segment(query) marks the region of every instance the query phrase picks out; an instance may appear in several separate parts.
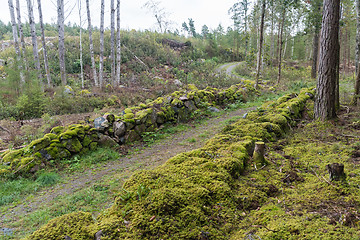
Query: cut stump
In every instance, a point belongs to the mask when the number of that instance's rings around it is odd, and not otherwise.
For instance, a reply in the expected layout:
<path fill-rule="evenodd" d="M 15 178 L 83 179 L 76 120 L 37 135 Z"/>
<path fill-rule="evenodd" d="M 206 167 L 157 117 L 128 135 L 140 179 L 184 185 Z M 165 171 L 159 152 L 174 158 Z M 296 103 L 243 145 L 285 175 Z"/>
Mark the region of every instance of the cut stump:
<path fill-rule="evenodd" d="M 326 167 L 329 173 L 329 179 L 330 181 L 334 181 L 345 180 L 346 176 L 344 172 L 344 166 L 343 164 L 335 163 L 331 163 L 333 164 L 328 164 Z"/>

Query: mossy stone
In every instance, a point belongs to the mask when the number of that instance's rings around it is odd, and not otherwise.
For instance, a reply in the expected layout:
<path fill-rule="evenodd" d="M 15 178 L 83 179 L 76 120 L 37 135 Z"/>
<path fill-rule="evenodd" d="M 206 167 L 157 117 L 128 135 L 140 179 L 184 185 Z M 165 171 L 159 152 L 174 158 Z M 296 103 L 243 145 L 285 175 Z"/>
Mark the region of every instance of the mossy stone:
<path fill-rule="evenodd" d="M 83 146 L 82 145 L 78 138 L 75 137 L 70 139 L 64 139 L 66 140 L 61 141 L 65 148 L 71 152 L 74 153 L 79 153 L 81 150 Z"/>

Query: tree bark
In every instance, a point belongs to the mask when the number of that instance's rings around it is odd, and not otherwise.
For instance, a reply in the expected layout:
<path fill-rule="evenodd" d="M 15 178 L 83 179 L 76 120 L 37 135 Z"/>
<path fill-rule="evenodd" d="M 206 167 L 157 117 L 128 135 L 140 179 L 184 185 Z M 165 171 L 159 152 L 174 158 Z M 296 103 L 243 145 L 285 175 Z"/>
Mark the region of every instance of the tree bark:
<path fill-rule="evenodd" d="M 260 166 L 266 165 L 266 161 L 264 156 L 265 152 L 265 143 L 263 142 L 255 142 L 255 147 L 253 155 L 253 161 L 255 165 L 255 169 L 256 168 L 256 164 L 262 165 Z"/>
<path fill-rule="evenodd" d="M 283 7 L 281 20 L 281 24 L 279 36 L 279 49 L 278 53 L 279 55 L 278 60 L 279 58 L 278 65 L 278 73 L 277 84 L 279 84 L 281 79 L 281 72 L 282 54 L 283 36 L 283 32 L 285 20 L 286 13 L 284 5 Z"/>
<path fill-rule="evenodd" d="M 339 53 L 339 29 L 340 7 L 340 0 L 324 0 L 323 7 L 323 12 L 321 36 L 320 54 L 319 63 L 319 74 L 317 82 L 317 91 L 314 109 L 315 118 L 323 120 L 336 118 L 336 97 L 338 90 L 336 86 L 337 78 L 337 66 L 339 62 Z"/>
<path fill-rule="evenodd" d="M 356 78 L 355 84 L 354 95 L 351 103 L 356 106 L 359 98 L 360 88 L 360 74 L 359 70 L 360 56 L 360 0 L 356 0 L 356 17 L 357 21 L 356 38 L 356 57 L 355 61 L 357 77 Z"/>
<path fill-rule="evenodd" d="M 16 0 L 16 7 L 17 17 L 19 32 L 20 39 L 21 45 L 21 50 L 23 57 L 23 61 L 25 70 L 27 71 L 28 69 L 27 64 L 28 66 L 26 55 L 26 47 L 24 39 L 23 28 L 22 22 L 21 21 L 21 17 L 20 4 L 19 0 Z M 21 74 L 23 74 L 22 72 Z"/>
<path fill-rule="evenodd" d="M 88 25 L 89 37 L 90 52 L 91 56 L 91 61 L 93 73 L 94 82 L 95 86 L 98 86 L 98 80 L 97 75 L 95 62 L 94 55 L 93 43 L 92 34 L 92 27 L 91 22 L 90 7 L 89 0 L 86 0 L 87 10 Z"/>
<path fill-rule="evenodd" d="M 64 0 L 57 0 L 57 5 L 58 25 L 58 30 L 59 44 L 58 48 L 59 54 L 59 58 L 60 70 L 62 86 L 65 86 L 67 83 L 66 77 L 65 58 L 65 45 L 64 26 Z"/>
<path fill-rule="evenodd" d="M 22 66 L 20 62 L 21 56 L 19 45 L 18 38 L 17 24 L 16 23 L 14 9 L 13 2 L 12 0 L 8 0 L 8 2 L 10 13 L 12 29 L 14 44 L 17 57 L 17 61 L 19 65 L 20 75 L 21 84 L 25 83 L 25 80 L 22 73 Z"/>
<path fill-rule="evenodd" d="M 120 0 L 117 0 L 117 64 L 116 81 L 117 85 L 120 85 L 121 71 L 121 46 L 120 29 Z"/>
<path fill-rule="evenodd" d="M 99 84 L 102 89 L 103 83 L 103 78 L 104 56 L 104 10 L 105 6 L 104 0 L 101 0 L 101 8 L 100 25 L 100 55 L 99 72 Z"/>
<path fill-rule="evenodd" d="M 51 79 L 49 67 L 48 62 L 47 52 L 46 45 L 46 41 L 45 37 L 43 20 L 41 4 L 41 0 L 37 0 L 38 4 L 38 8 L 40 24 L 41 32 L 41 36 L 43 48 L 44 63 L 45 67 L 46 74 L 48 87 L 52 86 L 51 85 Z"/>
<path fill-rule="evenodd" d="M 79 17 L 80 25 L 79 23 L 80 29 L 80 34 L 79 32 L 80 37 L 79 41 L 80 59 L 80 75 L 82 87 L 83 90 L 84 88 L 84 81 L 83 64 L 83 56 L 82 39 L 82 14 L 81 12 L 82 8 L 81 4 L 81 0 L 78 0 L 78 5 Z"/>
<path fill-rule="evenodd" d="M 33 51 L 33 55 L 38 76 L 40 82 L 42 85 L 42 76 L 41 72 L 40 63 L 38 52 L 37 38 L 36 34 L 36 30 L 33 13 L 33 9 L 32 2 L 31 0 L 27 0 L 28 11 L 29 17 L 29 21 L 31 32 L 32 41 Z"/>
<path fill-rule="evenodd" d="M 260 30 L 260 34 L 258 52 L 257 65 L 256 80 L 256 84 L 255 86 L 257 87 L 259 83 L 259 79 L 261 66 L 261 61 L 263 42 L 264 24 L 265 13 L 266 5 L 266 0 L 262 0 L 262 6 L 261 17 Z"/>
<path fill-rule="evenodd" d="M 313 59 L 312 64 L 311 77 L 315 79 L 317 76 L 318 62 L 319 44 L 319 30 L 317 29 L 315 29 L 313 40 Z"/>
<path fill-rule="evenodd" d="M 112 84 L 115 84 L 116 66 L 115 63 L 116 62 L 115 55 L 115 13 L 114 0 L 111 0 L 111 64 L 111 80 Z"/>

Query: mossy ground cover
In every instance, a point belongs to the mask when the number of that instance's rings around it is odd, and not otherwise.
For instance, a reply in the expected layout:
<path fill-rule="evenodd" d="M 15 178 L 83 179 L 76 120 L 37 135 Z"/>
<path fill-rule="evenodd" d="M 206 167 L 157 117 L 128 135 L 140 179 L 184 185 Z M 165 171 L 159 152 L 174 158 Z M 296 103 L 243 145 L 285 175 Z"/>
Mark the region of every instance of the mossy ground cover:
<path fill-rule="evenodd" d="M 255 140 L 267 140 L 273 141 L 282 136 L 286 128 L 275 123 L 265 122 L 266 118 L 259 120 L 251 121 L 254 114 L 251 118 L 238 121 L 210 140 L 200 149 L 178 155 L 170 159 L 163 165 L 153 170 L 137 172 L 125 182 L 123 189 L 117 196 L 112 207 L 103 213 L 91 224 L 85 229 L 79 226 L 75 232 L 73 228 L 69 228 L 72 224 L 65 226 L 59 222 L 61 218 L 55 219 L 31 235 L 28 239 L 41 239 L 51 237 L 55 235 L 57 239 L 69 235 L 77 239 L 90 239 L 83 234 L 102 233 L 102 239 L 156 239 L 160 238 L 181 239 L 227 239 L 234 230 L 241 217 L 242 208 L 251 209 L 266 201 L 266 195 L 270 196 L 278 190 L 273 184 L 267 184 L 258 189 L 259 196 L 244 203 L 242 194 L 237 185 L 237 180 L 250 164 L 249 157 Z M 305 102 L 314 94 L 304 91 L 299 95 L 289 95 L 285 101 L 275 102 L 272 107 L 265 110 L 259 109 L 263 115 L 267 115 L 271 112 L 286 116 L 288 120 L 299 118 L 299 114 L 303 111 Z M 59 228 L 63 228 L 62 237 L 55 234 Z"/>
<path fill-rule="evenodd" d="M 244 206 L 236 233 L 232 235 L 230 239 L 359 239 L 360 224 L 360 197 L 359 180 L 360 146 L 359 141 L 360 129 L 353 123 L 357 121 L 359 109 L 350 109 L 349 113 L 343 111 L 339 116 L 339 120 L 331 122 L 305 122 L 298 128 L 294 129 L 288 137 L 280 141 L 267 144 L 267 153 L 266 158 L 270 164 L 259 171 L 251 168 L 237 183 L 242 193 L 239 197 Z M 345 165 L 346 181 L 330 182 L 326 164 L 341 163 Z M 273 191 L 266 195 L 260 191 L 269 183 L 275 187 Z M 248 206 L 252 206 L 249 210 Z"/>

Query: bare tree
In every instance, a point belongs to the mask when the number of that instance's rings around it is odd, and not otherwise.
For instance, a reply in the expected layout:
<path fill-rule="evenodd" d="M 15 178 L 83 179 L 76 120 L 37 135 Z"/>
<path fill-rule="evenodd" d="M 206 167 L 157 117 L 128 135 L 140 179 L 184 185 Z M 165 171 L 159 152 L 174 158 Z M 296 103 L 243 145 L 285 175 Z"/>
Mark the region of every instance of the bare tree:
<path fill-rule="evenodd" d="M 92 68 L 93 72 L 93 75 L 95 86 L 98 86 L 98 81 L 97 77 L 95 61 L 94 56 L 93 42 L 92 35 L 92 27 L 91 22 L 90 7 L 89 0 L 86 0 L 87 10 L 88 26 L 89 36 L 89 40 L 91 59 Z"/>
<path fill-rule="evenodd" d="M 152 13 L 156 20 L 160 32 L 166 32 L 167 30 L 167 29 L 171 23 L 172 22 L 168 20 L 168 17 L 169 13 L 165 11 L 165 9 L 160 7 L 160 1 L 149 0 L 142 6 L 147 9 L 148 9 L 148 11 Z"/>
<path fill-rule="evenodd" d="M 257 65 L 256 80 L 256 86 L 258 85 L 260 73 L 261 65 L 261 60 L 262 52 L 263 42 L 264 26 L 264 22 L 266 6 L 266 0 L 262 0 L 262 8 L 261 15 L 260 32 L 259 44 L 258 51 Z"/>
<path fill-rule="evenodd" d="M 17 59 L 19 63 L 19 68 L 21 72 L 22 68 L 20 61 L 21 57 L 21 55 L 18 40 L 18 33 L 17 28 L 14 11 L 14 8 L 12 0 L 8 0 L 8 3 L 10 12 L 12 29 L 14 44 L 17 57 Z M 21 83 L 24 83 L 25 81 L 25 80 L 22 74 L 20 74 L 21 78 Z"/>
<path fill-rule="evenodd" d="M 43 48 L 44 63 L 45 67 L 46 74 L 48 87 L 52 86 L 51 85 L 51 79 L 49 67 L 48 62 L 47 52 L 46 45 L 46 41 L 45 37 L 43 20 L 41 4 L 41 0 L 37 0 L 38 4 L 38 8 L 40 24 L 41 32 L 41 36 Z"/>
<path fill-rule="evenodd" d="M 64 26 L 64 0 L 57 0 L 58 29 L 59 42 L 58 46 L 59 54 L 59 59 L 61 78 L 61 82 L 64 87 L 67 83 L 66 77 L 65 60 L 65 45 Z"/>
<path fill-rule="evenodd" d="M 111 0 L 111 63 L 112 61 L 111 68 L 111 81 L 114 85 L 115 81 L 116 70 L 115 61 L 116 61 L 115 56 L 115 13 L 114 0 Z"/>
<path fill-rule="evenodd" d="M 283 32 L 285 21 L 286 14 L 286 10 L 285 6 L 282 6 L 283 10 L 282 8 L 281 21 L 279 27 L 280 32 L 279 33 L 278 44 L 279 42 L 278 51 L 278 75 L 277 82 L 279 85 L 281 78 L 281 71 L 282 55 L 283 37 Z"/>
<path fill-rule="evenodd" d="M 104 9 L 105 7 L 104 0 L 101 0 L 101 8 L 100 25 L 100 55 L 99 72 L 99 82 L 101 88 L 103 84 L 103 78 L 104 54 Z"/>
<path fill-rule="evenodd" d="M 35 23 L 33 13 L 33 9 L 32 2 L 31 0 L 27 0 L 27 4 L 29 17 L 29 23 L 31 31 L 32 43 L 33 51 L 33 55 L 35 63 L 35 65 L 38 75 L 38 77 L 42 85 L 42 76 L 41 72 L 40 63 L 38 52 L 37 38 L 36 33 Z"/>
<path fill-rule="evenodd" d="M 117 66 L 116 81 L 117 85 L 120 85 L 121 67 L 121 46 L 120 29 L 120 0 L 117 0 Z"/>
<path fill-rule="evenodd" d="M 78 9 L 80 25 L 80 33 L 79 39 L 80 61 L 80 73 L 82 88 L 84 88 L 84 81 L 83 64 L 83 57 L 82 40 L 82 15 L 81 11 L 82 9 L 81 4 L 81 0 L 78 0 Z"/>
<path fill-rule="evenodd" d="M 21 21 L 21 17 L 20 4 L 19 0 L 16 0 L 16 7 L 17 17 L 19 32 L 20 39 L 21 45 L 21 49 L 23 57 L 23 59 L 25 70 L 27 70 L 27 65 L 26 52 L 26 48 L 23 31 L 23 26 Z"/>
<path fill-rule="evenodd" d="M 340 8 L 340 0 L 324 0 L 323 7 L 323 12 L 321 38 L 319 64 L 319 74 L 317 82 L 317 91 L 314 109 L 315 118 L 323 120 L 331 119 L 336 117 L 336 97 L 338 89 L 337 84 L 337 74 L 338 76 L 337 66 L 339 63 L 339 30 Z"/>

